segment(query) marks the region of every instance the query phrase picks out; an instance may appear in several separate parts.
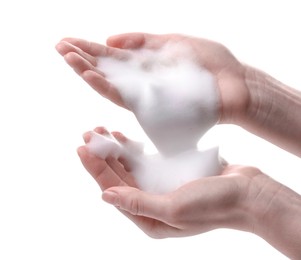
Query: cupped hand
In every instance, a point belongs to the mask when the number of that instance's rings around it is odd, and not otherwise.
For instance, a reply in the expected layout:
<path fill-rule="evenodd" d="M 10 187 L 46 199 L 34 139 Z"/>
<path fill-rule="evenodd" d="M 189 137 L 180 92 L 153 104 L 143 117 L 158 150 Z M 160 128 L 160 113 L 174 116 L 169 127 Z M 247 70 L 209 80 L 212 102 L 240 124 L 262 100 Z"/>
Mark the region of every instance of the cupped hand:
<path fill-rule="evenodd" d="M 260 186 L 255 183 L 260 183 L 267 177 L 256 168 L 239 166 L 227 166 L 221 175 L 212 177 L 203 178 L 189 183 L 170 193 L 159 195 L 144 192 L 138 189 L 133 178 L 129 167 L 123 158 L 116 159 L 110 158 L 106 160 L 97 157 L 90 153 L 86 146 L 83 146 L 78 149 L 78 153 L 84 166 L 96 181 L 104 192 L 103 199 L 107 202 L 115 206 L 148 235 L 155 238 L 188 236 L 202 233 L 217 228 L 232 228 L 251 231 L 254 227 L 253 219 L 248 216 L 250 201 L 260 193 Z M 120 142 L 127 142 L 128 139 L 120 133 L 114 132 L 112 133 Z M 103 128 L 97 128 L 93 131 L 103 134 L 107 131 Z M 90 133 L 85 133 L 84 138 L 85 142 L 89 142 L 90 137 Z"/>
<path fill-rule="evenodd" d="M 132 54 L 131 50 L 141 48 L 156 50 L 160 48 L 166 43 L 179 42 L 189 45 L 192 49 L 194 53 L 194 59 L 198 62 L 200 66 L 203 66 L 215 76 L 218 84 L 220 96 L 220 123 L 238 123 L 243 117 L 247 109 L 249 97 L 249 92 L 245 83 L 245 68 L 230 52 L 227 48 L 218 43 L 204 39 L 175 34 L 157 35 L 141 33 L 129 33 L 110 37 L 107 41 L 107 45 L 103 45 L 80 39 L 70 38 L 63 39 L 56 47 L 58 51 L 65 59 L 68 64 L 91 86 L 99 93 L 113 102 L 123 107 L 127 108 L 122 98 L 114 86 L 107 81 L 104 74 L 97 67 L 97 61 L 103 57 L 110 56 L 119 59 L 128 59 Z"/>

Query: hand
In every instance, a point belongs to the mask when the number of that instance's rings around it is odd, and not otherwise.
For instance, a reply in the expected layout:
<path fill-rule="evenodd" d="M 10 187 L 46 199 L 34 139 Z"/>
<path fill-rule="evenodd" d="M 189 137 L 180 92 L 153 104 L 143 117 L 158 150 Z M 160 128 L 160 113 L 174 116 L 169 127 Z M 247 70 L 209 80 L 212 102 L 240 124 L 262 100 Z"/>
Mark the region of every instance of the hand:
<path fill-rule="evenodd" d="M 63 39 L 56 47 L 60 54 L 64 56 L 67 63 L 89 84 L 102 95 L 119 105 L 127 108 L 115 87 L 106 81 L 104 74 L 97 69 L 97 60 L 104 56 L 113 56 L 119 58 L 127 58 L 131 53 L 131 49 L 141 48 L 158 49 L 168 41 L 185 42 L 193 48 L 197 61 L 215 76 L 218 84 L 220 95 L 220 118 L 219 123 L 227 123 L 236 124 L 296 155 L 301 156 L 300 140 L 301 136 L 301 121 L 298 113 L 301 107 L 301 93 L 285 85 L 263 72 L 241 63 L 221 44 L 203 39 L 174 34 L 162 35 L 155 35 L 140 33 L 132 33 L 109 37 L 106 46 L 78 39 L 70 38 Z"/>
<path fill-rule="evenodd" d="M 170 193 L 162 195 L 156 195 L 144 192 L 137 188 L 126 161 L 122 158 L 116 159 L 111 158 L 103 160 L 89 153 L 85 145 L 78 149 L 78 153 L 84 166 L 93 177 L 104 192 L 103 199 L 118 209 L 148 235 L 155 238 L 191 236 L 219 228 L 229 228 L 252 232 L 263 238 L 277 249 L 292 259 L 300 259 L 301 226 L 300 222 L 301 206 L 301 196 L 262 173 L 257 168 L 242 166 L 227 166 L 220 176 L 203 178 L 189 183 Z M 121 142 L 127 142 L 127 138 L 118 132 L 113 132 L 114 137 Z M 105 128 L 97 128 L 94 130 L 100 134 L 105 133 Z M 86 133 L 84 137 L 85 142 L 89 142 L 90 134 Z"/>
<path fill-rule="evenodd" d="M 200 179 L 183 186 L 174 192 L 164 195 L 154 195 L 146 193 L 137 189 L 136 185 L 126 161 L 122 157 L 118 160 L 111 158 L 105 161 L 93 155 L 87 150 L 86 146 L 82 146 L 78 150 L 79 155 L 84 166 L 97 182 L 104 192 L 103 197 L 104 200 L 114 205 L 119 209 L 145 232 L 152 237 L 160 238 L 165 237 L 185 236 L 197 234 L 221 227 L 226 227 L 247 230 L 252 230 L 254 225 L 248 222 L 249 220 L 247 216 L 249 201 L 253 195 L 259 193 L 260 188 L 255 188 L 251 184 L 254 179 L 264 179 L 267 177 L 258 170 L 250 167 L 230 166 L 226 168 L 221 176 Z M 121 142 L 127 142 L 128 139 L 120 133 L 113 132 L 114 137 Z M 93 130 L 100 134 L 106 134 L 105 128 L 97 128 Z M 85 133 L 84 138 L 85 142 L 89 142 L 90 137 L 90 133 Z"/>
<path fill-rule="evenodd" d="M 110 37 L 107 41 L 107 46 L 94 43 L 79 39 L 69 38 L 64 39 L 56 46 L 59 53 L 64 56 L 67 63 L 89 84 L 99 93 L 122 107 L 126 107 L 116 88 L 106 81 L 103 73 L 97 69 L 97 60 L 104 56 L 112 56 L 118 58 L 126 58 L 131 55 L 131 49 L 141 48 L 152 49 L 158 49 L 167 42 L 181 42 L 189 45 L 193 50 L 199 64 L 214 74 L 218 83 L 220 93 L 221 101 L 220 122 L 232 122 L 239 121 L 243 114 L 245 113 L 248 102 L 249 95 L 244 83 L 244 66 L 236 60 L 232 54 L 222 45 L 208 40 L 173 34 L 167 35 L 155 35 L 139 33 L 131 33 Z"/>
<path fill-rule="evenodd" d="M 268 177 L 255 168 L 239 166 L 228 166 L 221 176 L 203 178 L 183 186 L 174 192 L 160 196 L 146 193 L 138 190 L 125 160 L 109 159 L 105 161 L 90 154 L 84 145 L 78 149 L 78 153 L 84 165 L 104 191 L 103 196 L 104 200 L 114 205 L 146 233 L 151 236 L 157 238 L 175 236 L 184 236 L 197 234 L 221 227 L 233 228 L 253 232 L 266 240 L 289 257 L 300 259 L 300 224 L 299 217 L 301 213 L 301 200 L 299 195 Z M 106 81 L 104 74 L 97 69 L 97 60 L 104 56 L 112 56 L 123 59 L 131 55 L 131 49 L 140 48 L 158 49 L 168 41 L 181 41 L 191 45 L 201 66 L 205 66 L 216 77 L 220 94 L 220 123 L 235 123 L 283 148 L 300 156 L 300 146 L 301 122 L 298 115 L 301 105 L 301 96 L 300 92 L 284 85 L 263 72 L 242 64 L 222 45 L 207 40 L 179 35 L 154 35 L 138 33 L 114 36 L 108 39 L 107 46 L 71 38 L 64 39 L 57 45 L 57 49 L 65 58 L 68 64 L 96 90 L 102 95 L 121 106 L 126 107 L 121 97 L 115 87 Z M 127 139 L 119 133 L 114 133 L 115 138 Z M 85 134 L 85 141 L 89 141 L 89 134 Z"/>

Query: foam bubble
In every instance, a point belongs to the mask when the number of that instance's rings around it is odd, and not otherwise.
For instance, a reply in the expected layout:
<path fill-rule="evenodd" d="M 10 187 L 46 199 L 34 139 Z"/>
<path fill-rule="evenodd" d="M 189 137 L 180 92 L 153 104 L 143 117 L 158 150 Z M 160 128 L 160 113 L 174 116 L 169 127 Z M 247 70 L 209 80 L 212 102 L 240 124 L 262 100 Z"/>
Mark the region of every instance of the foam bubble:
<path fill-rule="evenodd" d="M 205 176 L 216 175 L 222 170 L 218 158 L 218 148 L 207 151 L 197 151 L 197 144 L 199 140 L 218 120 L 218 90 L 215 79 L 211 73 L 197 63 L 188 45 L 168 43 L 161 48 L 154 50 L 145 49 L 131 50 L 127 59 L 118 59 L 111 57 L 100 57 L 98 68 L 105 73 L 106 79 L 114 85 L 120 93 L 126 105 L 132 110 L 141 126 L 159 151 L 157 155 L 150 156 L 128 152 L 125 146 L 118 152 L 126 155 L 133 165 L 133 173 L 140 188 L 149 191 L 162 193 L 170 191 L 189 181 Z M 97 154 L 102 150 L 100 157 L 104 158 L 110 149 L 109 145 L 97 144 L 97 138 L 92 138 L 90 143 L 94 143 L 92 151 Z"/>

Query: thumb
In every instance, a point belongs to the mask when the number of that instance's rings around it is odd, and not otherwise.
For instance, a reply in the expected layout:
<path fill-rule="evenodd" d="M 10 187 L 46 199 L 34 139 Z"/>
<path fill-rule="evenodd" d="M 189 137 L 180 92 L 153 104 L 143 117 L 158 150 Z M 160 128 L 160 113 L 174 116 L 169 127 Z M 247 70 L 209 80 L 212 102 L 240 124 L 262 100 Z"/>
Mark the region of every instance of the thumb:
<path fill-rule="evenodd" d="M 112 47 L 126 49 L 132 49 L 139 48 L 143 46 L 145 42 L 145 34 L 143 33 L 125 33 L 127 34 L 122 34 L 109 37 L 107 40 L 107 45 Z"/>
<path fill-rule="evenodd" d="M 143 216 L 160 220 L 164 218 L 165 214 L 164 212 L 167 208 L 168 201 L 164 195 L 156 195 L 147 193 L 135 188 L 131 187 L 122 187 L 112 187 L 104 191 L 102 197 L 104 201 L 115 206 L 120 209 L 128 212 L 133 215 Z"/>

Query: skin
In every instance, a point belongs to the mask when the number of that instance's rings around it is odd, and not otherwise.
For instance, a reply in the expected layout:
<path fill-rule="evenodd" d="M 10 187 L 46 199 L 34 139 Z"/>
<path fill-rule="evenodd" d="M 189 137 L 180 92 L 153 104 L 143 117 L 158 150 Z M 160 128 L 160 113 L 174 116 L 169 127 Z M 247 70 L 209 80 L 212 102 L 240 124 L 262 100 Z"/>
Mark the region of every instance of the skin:
<path fill-rule="evenodd" d="M 243 166 L 226 166 L 221 176 L 203 178 L 185 185 L 173 192 L 162 195 L 149 194 L 137 189 L 126 161 L 122 158 L 103 160 L 89 153 L 86 147 L 82 146 L 77 151 L 84 166 L 103 190 L 103 199 L 116 207 L 148 235 L 155 238 L 176 237 L 195 235 L 219 228 L 231 228 L 255 233 L 291 259 L 301 259 L 301 224 L 299 220 L 301 212 L 301 196 L 263 173 L 258 168 Z M 129 57 L 131 49 L 140 48 L 157 49 L 168 41 L 184 41 L 194 49 L 197 61 L 214 75 L 218 82 L 220 97 L 220 123 L 236 124 L 298 156 L 301 156 L 301 119 L 298 111 L 301 111 L 301 94 L 296 90 L 284 85 L 265 73 L 240 62 L 221 44 L 207 40 L 180 35 L 154 35 L 139 33 L 111 36 L 107 41 L 107 46 L 78 39 L 70 38 L 63 39 L 56 47 L 58 51 L 78 74 L 99 93 L 113 102 L 126 108 L 121 97 L 114 87 L 105 78 L 104 74 L 96 68 L 98 58 L 108 55 L 122 59 Z M 131 142 L 123 134 L 114 132 L 115 138 L 121 142 Z M 102 135 L 106 130 L 100 126 L 94 130 Z M 89 142 L 90 134 L 86 133 L 84 137 L 85 142 Z"/>

